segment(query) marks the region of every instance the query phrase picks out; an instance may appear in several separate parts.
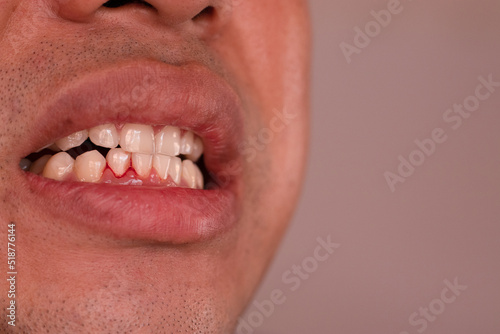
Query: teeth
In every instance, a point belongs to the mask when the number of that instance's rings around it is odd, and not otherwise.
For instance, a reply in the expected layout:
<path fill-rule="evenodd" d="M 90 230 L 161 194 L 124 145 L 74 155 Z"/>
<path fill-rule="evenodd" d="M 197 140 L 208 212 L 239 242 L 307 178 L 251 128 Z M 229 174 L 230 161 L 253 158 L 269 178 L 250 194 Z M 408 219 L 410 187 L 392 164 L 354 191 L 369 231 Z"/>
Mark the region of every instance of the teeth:
<path fill-rule="evenodd" d="M 21 169 L 55 180 L 67 180 L 69 175 L 74 174 L 78 181 L 95 183 L 100 181 L 107 166 L 108 166 L 117 178 L 123 177 L 130 167 L 133 167 L 137 175 L 143 179 L 149 178 L 153 167 L 155 169 L 160 179 L 164 181 L 170 179 L 178 185 L 186 186 L 195 189 L 204 189 L 204 177 L 196 163 L 204 153 L 204 146 L 201 138 L 190 131 L 186 131 L 174 126 L 164 126 L 155 136 L 153 126 L 128 123 L 119 129 L 113 124 L 105 124 L 94 127 L 89 130 L 78 131 L 47 146 L 52 151 L 62 151 L 53 156 L 45 155 L 33 163 L 27 159 L 22 159 L 19 165 Z M 110 149 L 105 157 L 96 150 L 84 153 L 79 156 L 75 160 L 65 151 L 80 146 L 89 138 L 94 145 Z M 188 160 L 182 161 L 179 155 Z"/>
<path fill-rule="evenodd" d="M 186 131 L 182 137 L 181 142 L 180 154 L 187 155 L 192 153 L 194 142 L 194 136 L 193 132 L 189 131 Z"/>
<path fill-rule="evenodd" d="M 104 170 L 106 166 L 106 159 L 96 150 L 85 153 L 77 157 L 75 163 L 74 169 L 77 179 L 83 182 L 89 182 L 93 183 L 98 182 L 101 178 L 103 174 Z"/>
<path fill-rule="evenodd" d="M 61 150 L 55 143 L 51 145 L 47 148 L 55 152 L 60 152 Z"/>
<path fill-rule="evenodd" d="M 30 160 L 26 159 L 21 159 L 19 165 L 21 169 L 21 170 L 25 171 L 29 171 L 32 163 L 31 162 Z"/>
<path fill-rule="evenodd" d="M 121 131 L 120 141 L 120 145 L 125 151 L 133 153 L 150 154 L 154 154 L 154 131 L 152 126 L 136 124 L 126 124 Z"/>
<path fill-rule="evenodd" d="M 130 153 L 126 152 L 120 148 L 114 148 L 109 151 L 106 157 L 106 160 L 110 168 L 117 177 L 123 176 L 130 166 Z"/>
<path fill-rule="evenodd" d="M 174 157 L 180 155 L 181 137 L 181 132 L 179 128 L 171 126 L 166 126 L 155 136 L 156 152 L 158 154 L 160 154 Z"/>
<path fill-rule="evenodd" d="M 197 166 L 190 160 L 184 160 L 182 163 L 182 179 L 187 185 L 189 187 L 193 189 L 203 189 L 203 177 L 201 172 Z"/>
<path fill-rule="evenodd" d="M 43 176 L 47 178 L 59 181 L 62 181 L 67 178 L 67 176 L 72 174 L 75 160 L 66 152 L 60 152 L 51 157 L 46 164 L 43 171 Z"/>
<path fill-rule="evenodd" d="M 34 162 L 32 164 L 30 168 L 30 172 L 37 175 L 41 175 L 47 162 L 51 157 L 51 155 L 45 155 L 41 157 Z"/>
<path fill-rule="evenodd" d="M 165 180 L 170 176 L 174 182 L 178 185 L 181 180 L 182 164 L 182 160 L 177 157 L 173 157 L 162 155 L 155 155 L 153 159 L 153 166 L 158 173 L 159 177 L 163 180 Z"/>
<path fill-rule="evenodd" d="M 168 174 L 176 184 L 180 184 L 181 180 L 182 168 L 182 161 L 180 158 L 174 157 L 171 160 L 168 170 Z"/>
<path fill-rule="evenodd" d="M 87 130 L 83 130 L 83 131 L 76 132 L 70 135 L 55 142 L 56 146 L 62 150 L 62 151 L 66 151 L 72 148 L 80 146 L 81 144 L 87 140 L 88 136 L 88 132 Z"/>
<path fill-rule="evenodd" d="M 89 138 L 95 145 L 107 148 L 114 148 L 118 146 L 119 142 L 119 136 L 115 125 L 111 124 L 107 124 L 103 125 L 97 126 L 89 130 Z"/>
<path fill-rule="evenodd" d="M 138 175 L 143 178 L 147 178 L 150 174 L 152 166 L 152 160 L 153 156 L 149 154 L 133 153 L 132 156 L 132 165 Z"/>
<path fill-rule="evenodd" d="M 203 175 L 201 171 L 197 165 L 193 164 L 196 174 L 196 188 L 199 189 L 204 189 L 204 179 Z M 188 159 L 187 161 L 189 161 Z"/>
<path fill-rule="evenodd" d="M 198 136 L 196 136 L 192 147 L 192 151 L 191 153 L 186 155 L 187 158 L 195 162 L 199 160 L 199 159 L 203 153 L 204 149 L 202 141 Z"/>

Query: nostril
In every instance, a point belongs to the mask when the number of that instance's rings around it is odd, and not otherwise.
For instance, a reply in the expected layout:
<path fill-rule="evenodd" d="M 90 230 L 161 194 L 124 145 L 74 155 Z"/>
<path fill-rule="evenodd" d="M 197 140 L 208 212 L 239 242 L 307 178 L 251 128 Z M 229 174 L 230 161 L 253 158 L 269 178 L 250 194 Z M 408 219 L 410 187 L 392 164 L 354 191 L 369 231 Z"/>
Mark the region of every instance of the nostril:
<path fill-rule="evenodd" d="M 215 9 L 213 6 L 209 6 L 205 8 L 199 13 L 193 17 L 193 21 L 203 20 L 210 19 L 215 15 Z"/>
<path fill-rule="evenodd" d="M 137 4 L 152 8 L 153 8 L 153 6 L 147 2 L 142 0 L 110 0 L 103 4 L 104 7 L 113 8 L 117 8 L 125 5 L 132 4 Z"/>

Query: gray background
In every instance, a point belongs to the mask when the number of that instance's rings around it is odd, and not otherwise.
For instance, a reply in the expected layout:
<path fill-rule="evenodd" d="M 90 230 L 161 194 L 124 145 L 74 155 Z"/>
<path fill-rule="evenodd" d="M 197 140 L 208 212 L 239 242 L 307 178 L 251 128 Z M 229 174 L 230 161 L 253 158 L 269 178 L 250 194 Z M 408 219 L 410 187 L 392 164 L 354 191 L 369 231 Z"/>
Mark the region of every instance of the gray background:
<path fill-rule="evenodd" d="M 312 1 L 311 6 L 315 34 L 314 43 L 312 142 L 307 179 L 299 208 L 277 256 L 255 298 L 256 303 L 268 300 L 273 290 L 278 289 L 284 293 L 285 303 L 276 306 L 252 332 L 266 334 L 291 333 L 377 333 L 414 334 L 419 329 L 426 333 L 469 333 L 496 334 L 500 332 L 500 273 L 498 261 L 500 229 L 500 87 L 456 130 L 442 119 L 447 109 L 473 95 L 480 76 L 492 75 L 500 82 L 500 3 L 495 0 L 400 1 L 404 11 L 392 17 L 392 21 L 348 64 L 339 46 L 341 42 L 353 43 L 355 25 L 362 27 L 374 19 L 369 12 L 387 9 L 387 1 Z M 413 141 L 429 138 L 436 127 L 444 130 L 447 138 L 404 183 L 397 184 L 395 193 L 391 191 L 384 177 L 386 171 L 397 172 L 399 156 L 408 157 L 417 148 Z M 282 275 L 314 254 L 318 237 L 329 237 L 341 246 L 293 291 Z M 466 288 L 449 305 L 439 301 L 447 280 L 451 282 L 456 278 Z M 411 314 L 432 305 L 437 313 L 424 327 L 409 323 Z M 246 320 L 259 309 L 252 303 L 242 319 Z"/>

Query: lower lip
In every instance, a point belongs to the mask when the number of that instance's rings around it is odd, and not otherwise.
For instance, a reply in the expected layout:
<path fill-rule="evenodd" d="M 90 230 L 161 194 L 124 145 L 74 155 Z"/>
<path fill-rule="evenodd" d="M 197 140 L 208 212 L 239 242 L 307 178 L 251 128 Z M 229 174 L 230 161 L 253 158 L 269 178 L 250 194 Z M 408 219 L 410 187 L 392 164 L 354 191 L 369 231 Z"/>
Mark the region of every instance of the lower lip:
<path fill-rule="evenodd" d="M 238 216 L 236 182 L 223 187 L 210 190 L 197 190 L 181 188 L 165 187 L 126 186 L 102 184 L 92 184 L 76 182 L 58 182 L 25 172 L 28 180 L 28 185 L 40 204 L 51 214 L 91 233 L 103 234 L 116 239 L 143 240 L 179 244 L 191 243 L 212 239 L 228 231 L 235 226 Z"/>

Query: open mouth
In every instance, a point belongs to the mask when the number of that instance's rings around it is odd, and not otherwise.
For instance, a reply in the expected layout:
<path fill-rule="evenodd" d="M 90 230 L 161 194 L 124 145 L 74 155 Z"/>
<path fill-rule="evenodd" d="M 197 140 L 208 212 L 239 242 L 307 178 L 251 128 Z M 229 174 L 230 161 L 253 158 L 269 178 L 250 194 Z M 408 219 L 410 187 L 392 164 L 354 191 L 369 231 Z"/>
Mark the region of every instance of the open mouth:
<path fill-rule="evenodd" d="M 200 137 L 188 130 L 183 130 L 174 126 L 154 126 L 128 123 L 120 125 L 108 124 L 100 125 L 87 130 L 82 130 L 60 139 L 21 160 L 20 165 L 21 169 L 57 181 L 70 181 L 127 185 L 182 187 L 197 189 L 204 189 L 204 178 L 202 169 L 207 173 L 200 158 L 203 154 L 203 143 Z"/>
<path fill-rule="evenodd" d="M 19 163 L 19 188 L 29 190 L 18 195 L 25 204 L 40 208 L 55 219 L 76 228 L 118 239 L 151 241 L 177 244 L 197 242 L 218 236 L 234 227 L 240 216 L 241 172 L 241 155 L 238 148 L 243 132 L 242 112 L 239 97 L 225 81 L 201 65 L 191 64 L 175 66 L 148 60 L 119 64 L 112 68 L 85 75 L 76 81 L 65 85 L 40 103 L 40 111 L 24 141 L 17 147 Z"/>

